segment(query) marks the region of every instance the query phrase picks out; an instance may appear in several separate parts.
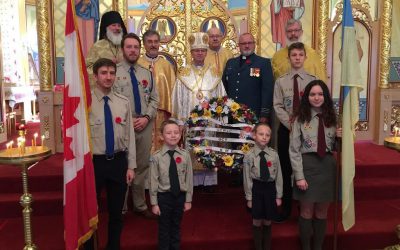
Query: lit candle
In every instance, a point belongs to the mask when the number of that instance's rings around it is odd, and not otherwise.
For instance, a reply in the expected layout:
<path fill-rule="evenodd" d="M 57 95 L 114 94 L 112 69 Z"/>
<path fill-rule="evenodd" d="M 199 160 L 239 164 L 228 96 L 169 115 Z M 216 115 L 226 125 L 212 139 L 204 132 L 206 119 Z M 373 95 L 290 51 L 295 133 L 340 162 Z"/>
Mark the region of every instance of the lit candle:
<path fill-rule="evenodd" d="M 44 147 L 44 141 L 45 137 L 43 134 L 41 137 L 41 146 Z"/>
<path fill-rule="evenodd" d="M 18 150 L 20 155 L 22 155 L 21 144 L 21 142 L 18 142 L 17 147 L 18 145 Z"/>
<path fill-rule="evenodd" d="M 34 136 L 34 141 L 33 146 L 36 146 L 37 142 L 38 133 L 35 133 Z"/>

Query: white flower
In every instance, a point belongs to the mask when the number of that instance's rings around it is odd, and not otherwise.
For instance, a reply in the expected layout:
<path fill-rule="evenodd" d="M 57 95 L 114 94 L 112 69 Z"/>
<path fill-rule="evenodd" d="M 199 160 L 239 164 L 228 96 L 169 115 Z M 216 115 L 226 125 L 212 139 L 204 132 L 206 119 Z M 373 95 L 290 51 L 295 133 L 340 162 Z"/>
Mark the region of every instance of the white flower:
<path fill-rule="evenodd" d="M 225 104 L 229 107 L 232 105 L 234 101 L 230 98 L 228 98 Z"/>
<path fill-rule="evenodd" d="M 229 107 L 228 106 L 224 106 L 223 109 L 223 113 L 225 114 L 229 114 Z"/>

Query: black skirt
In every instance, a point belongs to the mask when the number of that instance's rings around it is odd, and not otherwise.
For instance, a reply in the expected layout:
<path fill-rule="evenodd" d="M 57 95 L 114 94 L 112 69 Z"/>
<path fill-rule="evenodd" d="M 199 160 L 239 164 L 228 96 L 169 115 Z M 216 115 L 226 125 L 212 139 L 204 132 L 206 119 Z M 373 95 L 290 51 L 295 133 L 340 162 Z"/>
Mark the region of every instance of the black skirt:
<path fill-rule="evenodd" d="M 336 168 L 336 160 L 332 154 L 326 154 L 322 159 L 315 153 L 302 154 L 302 156 L 304 177 L 308 184 L 308 189 L 304 191 L 299 189 L 294 182 L 293 197 L 295 200 L 313 202 L 329 202 L 333 201 L 335 196 Z"/>
<path fill-rule="evenodd" d="M 276 193 L 276 188 L 275 181 L 271 182 L 266 182 L 253 179 L 252 194 L 252 215 L 253 219 L 257 219 L 258 220 L 262 219 L 267 220 L 272 220 L 276 218 L 278 213 L 277 214 Z"/>

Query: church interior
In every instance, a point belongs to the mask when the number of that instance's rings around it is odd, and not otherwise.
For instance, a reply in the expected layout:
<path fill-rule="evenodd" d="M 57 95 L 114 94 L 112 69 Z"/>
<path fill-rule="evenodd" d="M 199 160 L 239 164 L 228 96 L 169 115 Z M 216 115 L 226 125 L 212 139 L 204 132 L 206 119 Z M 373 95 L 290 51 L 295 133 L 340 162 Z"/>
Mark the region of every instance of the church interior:
<path fill-rule="evenodd" d="M 33 242 L 40 249 L 64 249 L 63 226 L 63 158 L 64 146 L 62 124 L 63 112 L 65 25 L 67 0 L 0 0 L 0 212 L 0 249 L 20 249 Z M 351 0 L 359 54 L 362 88 L 359 97 L 359 120 L 356 126 L 355 138 L 355 173 L 354 186 L 355 208 L 355 225 L 347 231 L 342 228 L 340 215 L 334 220 L 335 208 L 330 209 L 325 249 L 400 249 L 400 25 L 400 0 Z M 340 110 L 341 57 L 343 0 L 300 0 L 296 1 L 252 0 L 75 0 L 77 21 L 79 29 L 83 56 L 86 56 L 91 46 L 96 42 L 100 19 L 103 13 L 114 10 L 120 13 L 129 33 L 136 33 L 140 38 L 147 29 L 157 30 L 160 35 L 160 54 L 172 63 L 177 73 L 192 61 L 188 37 L 193 32 L 205 32 L 212 27 L 217 27 L 223 35 L 222 46 L 239 57 L 238 40 L 240 34 L 250 33 L 254 36 L 256 44 L 256 54 L 270 59 L 287 42 L 272 31 L 272 27 L 279 29 L 278 25 L 273 23 L 273 3 L 284 2 L 281 8 L 290 8 L 297 16 L 291 17 L 301 20 L 303 28 L 302 42 L 316 50 L 326 71 L 326 83 L 331 93 L 336 110 Z M 207 193 L 195 188 L 192 209 L 184 218 L 182 224 L 182 249 L 252 249 L 251 217 L 245 208 L 243 188 L 229 186 L 230 173 L 220 171 L 217 192 Z M 124 227 L 121 240 L 122 249 L 157 249 L 157 224 L 129 213 L 124 216 Z M 284 223 L 274 225 L 272 236 L 273 249 L 300 249 L 297 228 L 297 211 L 293 211 L 291 218 Z M 49 150 L 47 155 L 37 164 L 31 159 L 24 163 L 7 160 L 7 150 L 17 146 L 17 137 L 22 135 L 26 138 L 22 143 L 31 146 L 46 146 Z M 106 212 L 104 206 L 99 212 L 99 249 L 104 249 L 106 238 Z M 28 179 L 30 196 L 20 196 L 28 193 Z M 88 10 L 97 6 L 97 11 Z"/>

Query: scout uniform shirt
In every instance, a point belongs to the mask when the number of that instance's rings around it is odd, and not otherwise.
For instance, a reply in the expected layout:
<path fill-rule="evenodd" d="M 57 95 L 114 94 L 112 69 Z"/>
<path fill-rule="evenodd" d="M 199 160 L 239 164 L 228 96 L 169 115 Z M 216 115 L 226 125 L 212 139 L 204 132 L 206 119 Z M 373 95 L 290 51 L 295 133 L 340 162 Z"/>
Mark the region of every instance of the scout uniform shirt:
<path fill-rule="evenodd" d="M 135 138 L 132 122 L 130 106 L 129 100 L 125 97 L 112 91 L 108 95 L 109 99 L 108 103 L 112 112 L 114 135 L 114 152 L 127 151 L 128 164 L 128 168 L 132 169 L 136 169 L 136 161 Z M 91 111 L 89 114 L 90 129 L 93 154 L 96 155 L 106 155 L 105 134 L 104 103 L 104 95 L 97 87 L 92 90 L 92 100 Z"/>
<path fill-rule="evenodd" d="M 292 71 L 289 73 L 283 75 L 276 80 L 274 88 L 274 96 L 273 101 L 274 109 L 278 118 L 282 124 L 290 130 L 291 123 L 291 119 L 293 114 L 293 87 L 294 75 L 296 74 L 300 75 L 297 78 L 299 94 L 300 94 L 299 98 L 301 101 L 302 94 L 305 88 L 309 82 L 316 79 L 316 77 L 307 73 L 302 69 L 299 71 Z"/>
<path fill-rule="evenodd" d="M 318 113 L 313 109 L 311 109 L 311 118 L 310 122 L 301 123 L 296 119 L 293 124 L 292 130 L 290 136 L 290 140 L 289 153 L 294 176 L 296 181 L 304 179 L 303 167 L 302 158 L 302 154 L 306 153 L 310 153 L 317 152 L 318 142 L 318 127 L 319 119 L 317 115 Z M 324 126 L 325 138 L 327 148 L 326 151 L 328 152 L 332 152 L 334 148 L 335 143 L 336 131 L 336 127 L 334 126 L 328 128 Z"/>
<path fill-rule="evenodd" d="M 245 194 L 246 200 L 251 201 L 252 199 L 252 191 L 253 179 L 262 181 L 260 177 L 260 157 L 259 154 L 262 150 L 256 145 L 244 156 L 243 163 L 244 164 L 243 171 L 244 183 L 243 183 Z M 265 153 L 266 151 L 265 157 L 267 161 L 267 166 L 261 166 L 262 167 L 267 167 L 269 171 L 270 175 L 268 182 L 275 181 L 276 185 L 277 194 L 276 195 L 277 198 L 281 198 L 283 194 L 283 185 L 282 174 L 280 164 L 279 157 L 276 151 L 269 147 L 264 148 Z"/>
<path fill-rule="evenodd" d="M 157 196 L 157 192 L 169 192 L 170 190 L 169 169 L 171 156 L 167 153 L 169 149 L 165 144 L 161 149 L 155 152 L 150 161 L 150 199 L 151 205 L 158 205 Z M 186 193 L 186 202 L 192 202 L 193 186 L 193 175 L 192 162 L 189 154 L 186 150 L 175 147 L 175 152 L 173 156 L 176 162 L 179 181 L 181 191 Z"/>
<path fill-rule="evenodd" d="M 116 81 L 113 87 L 115 91 L 127 97 L 131 102 L 132 117 L 148 116 L 150 120 L 154 118 L 157 112 L 159 100 L 156 88 L 155 83 L 152 78 L 151 72 L 138 64 L 137 63 L 133 65 L 136 77 L 138 82 L 141 105 L 141 114 L 135 114 L 135 107 L 133 91 L 132 83 L 130 75 L 130 66 L 125 60 L 117 65 Z"/>

